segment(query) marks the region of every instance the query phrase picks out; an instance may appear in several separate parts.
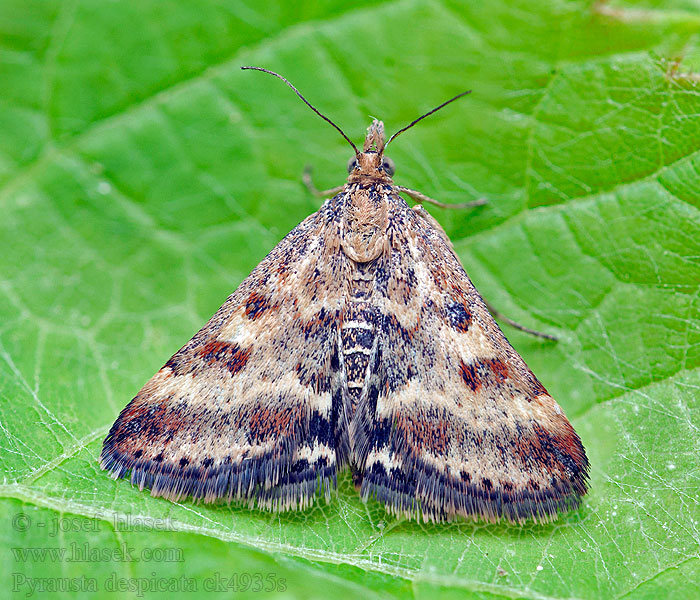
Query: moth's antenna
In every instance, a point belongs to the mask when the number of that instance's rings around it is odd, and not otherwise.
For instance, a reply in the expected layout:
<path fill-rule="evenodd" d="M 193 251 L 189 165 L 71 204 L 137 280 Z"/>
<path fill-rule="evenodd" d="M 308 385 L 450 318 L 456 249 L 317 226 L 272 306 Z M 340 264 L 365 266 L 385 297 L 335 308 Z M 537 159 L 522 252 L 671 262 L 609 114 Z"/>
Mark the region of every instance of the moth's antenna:
<path fill-rule="evenodd" d="M 354 149 L 356 156 L 360 154 L 360 153 L 355 145 L 341 129 L 332 121 L 313 106 L 298 90 L 293 84 L 284 77 L 275 72 L 260 67 L 250 66 L 242 66 L 241 70 L 255 70 L 264 72 L 274 76 L 280 79 L 288 85 L 306 105 L 310 107 L 315 113 L 334 127 Z"/>
<path fill-rule="evenodd" d="M 436 107 L 413 121 L 408 125 L 398 131 L 391 136 L 385 145 L 385 147 L 389 145 L 393 139 L 416 124 L 423 119 L 427 117 L 449 104 L 463 96 L 471 93 L 471 90 L 467 90 L 457 95 Z"/>

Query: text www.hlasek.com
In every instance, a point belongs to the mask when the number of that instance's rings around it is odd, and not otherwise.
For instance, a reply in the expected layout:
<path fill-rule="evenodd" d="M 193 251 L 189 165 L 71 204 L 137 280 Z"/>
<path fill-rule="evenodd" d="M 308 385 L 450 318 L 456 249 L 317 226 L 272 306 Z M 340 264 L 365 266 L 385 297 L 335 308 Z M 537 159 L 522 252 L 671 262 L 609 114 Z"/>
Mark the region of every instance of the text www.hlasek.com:
<path fill-rule="evenodd" d="M 138 551 L 124 543 L 117 547 L 108 548 L 102 547 L 94 547 L 87 543 L 79 544 L 74 542 L 65 547 L 13 547 L 12 551 L 16 562 L 24 563 L 29 562 L 184 562 L 184 553 L 182 548 L 175 547 L 171 548 L 144 548 Z"/>

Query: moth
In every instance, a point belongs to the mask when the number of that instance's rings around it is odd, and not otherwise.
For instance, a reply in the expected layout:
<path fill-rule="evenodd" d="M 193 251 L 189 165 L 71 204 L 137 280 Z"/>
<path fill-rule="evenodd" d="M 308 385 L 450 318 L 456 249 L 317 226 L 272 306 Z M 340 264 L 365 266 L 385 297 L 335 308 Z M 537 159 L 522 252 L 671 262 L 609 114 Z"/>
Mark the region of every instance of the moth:
<path fill-rule="evenodd" d="M 375 498 L 396 516 L 443 522 L 459 517 L 496 522 L 553 521 L 560 513 L 577 507 L 588 488 L 588 460 L 580 439 L 560 408 L 504 336 L 462 266 L 441 226 L 420 204 L 429 198 L 393 183 L 394 167 L 384 152 L 387 144 L 403 131 L 462 95 L 454 97 L 397 132 L 386 143 L 382 121 L 372 121 L 362 151 L 329 119 L 320 113 L 284 77 L 258 67 L 243 67 L 267 72 L 285 81 L 308 106 L 337 129 L 353 148 L 346 183 L 284 238 L 247 277 L 199 332 L 166 362 L 121 412 L 103 443 L 100 463 L 115 479 L 130 474 L 131 483 L 174 501 L 187 497 L 206 502 L 239 502 L 274 511 L 305 509 L 321 498 L 329 501 L 340 471 L 348 466 L 361 499 Z M 399 192 L 419 200 L 411 209 Z"/>

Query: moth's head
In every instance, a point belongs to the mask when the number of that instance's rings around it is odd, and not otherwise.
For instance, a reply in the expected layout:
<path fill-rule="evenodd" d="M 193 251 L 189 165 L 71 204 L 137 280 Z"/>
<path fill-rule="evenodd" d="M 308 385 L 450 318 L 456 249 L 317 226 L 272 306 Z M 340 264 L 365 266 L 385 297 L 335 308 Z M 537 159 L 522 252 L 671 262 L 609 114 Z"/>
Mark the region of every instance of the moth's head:
<path fill-rule="evenodd" d="M 391 183 L 394 172 L 394 166 L 391 160 L 383 155 L 385 147 L 389 145 L 394 138 L 412 127 L 423 119 L 470 92 L 466 91 L 455 96 L 419 117 L 392 135 L 387 142 L 385 138 L 384 127 L 381 121 L 374 119 L 368 130 L 362 151 L 361 153 L 351 139 L 330 119 L 321 113 L 285 78 L 279 74 L 261 67 L 245 66 L 240 68 L 246 70 L 250 69 L 265 72 L 280 79 L 290 87 L 308 107 L 337 130 L 353 149 L 356 155 L 348 162 L 348 182 L 370 181 Z"/>
<path fill-rule="evenodd" d="M 395 170 L 393 162 L 383 154 L 385 146 L 385 136 L 383 123 L 375 118 L 368 129 L 362 152 L 359 152 L 348 161 L 348 182 L 356 182 L 370 179 L 375 180 L 390 182 Z"/>

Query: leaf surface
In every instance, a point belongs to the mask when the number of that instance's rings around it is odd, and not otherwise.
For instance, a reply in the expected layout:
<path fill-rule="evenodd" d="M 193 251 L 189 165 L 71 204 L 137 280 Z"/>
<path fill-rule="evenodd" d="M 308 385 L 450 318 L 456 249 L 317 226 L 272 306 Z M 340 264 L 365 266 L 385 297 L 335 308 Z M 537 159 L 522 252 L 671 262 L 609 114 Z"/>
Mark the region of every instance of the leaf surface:
<path fill-rule="evenodd" d="M 0 8 L 0 59 L 4 84 L 0 96 L 0 456 L 3 560 L 0 575 L 21 595 L 33 579 L 93 577 L 100 595 L 110 598 L 110 580 L 164 595 L 212 580 L 211 596 L 259 597 L 258 573 L 279 597 L 389 597 L 569 598 L 690 596 L 700 594 L 700 298 L 700 119 L 698 86 L 700 12 L 696 2 L 523 2 L 498 0 L 488 3 L 394 1 L 381 3 L 178 3 L 31 2 L 8 0 Z M 475 284 L 490 303 L 512 318 L 560 337 L 554 345 L 505 329 L 508 337 L 570 417 L 586 446 L 592 465 L 592 489 L 580 510 L 548 526 L 511 527 L 466 523 L 433 526 L 395 521 L 374 503 L 363 505 L 346 477 L 332 503 L 292 516 L 156 499 L 98 470 L 101 441 L 120 410 L 171 354 L 187 341 L 280 238 L 319 205 L 300 184 L 303 166 L 312 163 L 319 188 L 342 184 L 350 148 L 276 79 L 238 69 L 249 63 L 281 72 L 358 142 L 374 114 L 392 132 L 457 92 L 470 87 L 474 93 L 401 136 L 391 148 L 397 182 L 449 203 L 487 197 L 488 205 L 468 212 L 432 211 L 446 228 Z M 86 548 L 110 555 L 101 561 L 22 553 L 25 548 Z M 112 554 L 125 546 L 132 549 L 123 560 Z"/>

